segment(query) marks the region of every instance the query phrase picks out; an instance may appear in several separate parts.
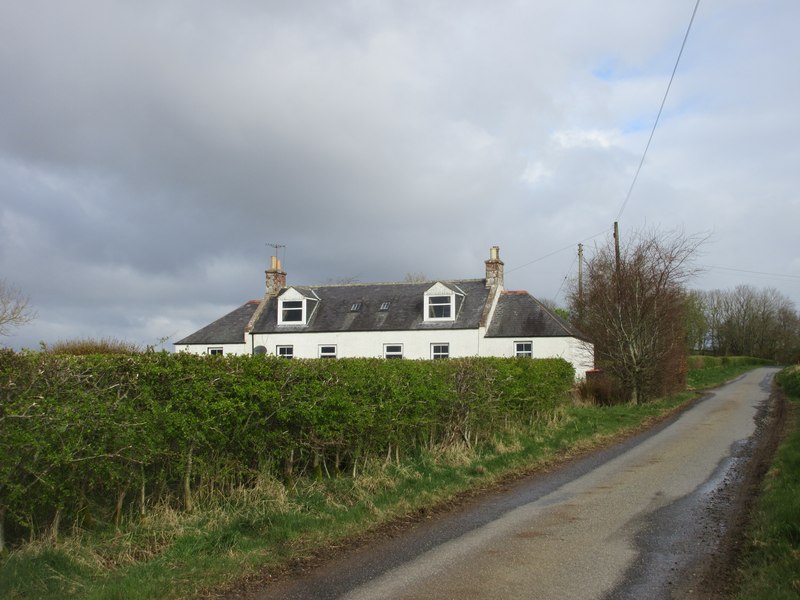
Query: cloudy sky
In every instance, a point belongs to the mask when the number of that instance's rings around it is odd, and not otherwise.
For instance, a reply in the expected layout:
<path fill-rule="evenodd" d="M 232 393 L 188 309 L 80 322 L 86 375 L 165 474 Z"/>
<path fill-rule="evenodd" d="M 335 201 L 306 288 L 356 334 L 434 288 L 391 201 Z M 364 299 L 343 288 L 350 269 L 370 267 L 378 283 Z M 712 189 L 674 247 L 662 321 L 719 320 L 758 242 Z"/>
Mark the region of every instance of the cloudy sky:
<path fill-rule="evenodd" d="M 264 291 L 264 271 L 276 242 L 290 283 L 401 281 L 408 272 L 435 278 L 481 278 L 490 245 L 500 245 L 508 286 L 563 303 L 566 279 L 575 275 L 577 243 L 584 242 L 588 253 L 607 238 L 618 217 L 623 238 L 634 231 L 655 228 L 710 236 L 696 262 L 706 269 L 692 284 L 699 289 L 730 288 L 740 283 L 776 288 L 800 306 L 800 37 L 798 0 L 702 0 L 642 171 L 620 215 L 686 33 L 696 0 L 338 1 L 184 1 L 0 0 L 0 277 L 29 295 L 38 317 L 0 342 L 18 348 L 76 338 L 107 337 L 167 346 Z"/>

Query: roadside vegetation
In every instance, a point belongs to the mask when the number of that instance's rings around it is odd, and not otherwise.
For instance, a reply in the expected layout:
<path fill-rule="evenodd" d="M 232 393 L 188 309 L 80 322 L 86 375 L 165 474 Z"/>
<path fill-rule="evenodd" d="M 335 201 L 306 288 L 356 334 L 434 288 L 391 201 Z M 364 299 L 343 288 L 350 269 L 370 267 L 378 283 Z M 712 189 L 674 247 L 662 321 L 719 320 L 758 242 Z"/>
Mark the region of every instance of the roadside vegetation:
<path fill-rule="evenodd" d="M 768 473 L 763 484 L 762 494 L 757 504 L 748 533 L 747 548 L 741 562 L 741 582 L 739 590 L 735 597 L 742 600 L 786 600 L 800 598 L 800 364 L 786 369 L 778 375 L 778 382 L 790 399 L 790 406 L 786 429 L 786 435 L 777 452 L 772 467 Z"/>
<path fill-rule="evenodd" d="M 700 390 L 715 386 L 724 381 L 729 381 L 759 366 L 773 365 L 773 361 L 767 359 L 744 356 L 690 356 L 688 360 L 687 385 L 690 390 Z"/>
<path fill-rule="evenodd" d="M 0 392 L 4 400 L 0 437 L 0 498 L 7 548 L 0 556 L 0 598 L 160 598 L 189 597 L 230 585 L 253 573 L 280 573 L 290 562 L 307 558 L 385 524 L 442 507 L 473 491 L 605 445 L 643 427 L 688 403 L 694 396 L 688 392 L 644 404 L 617 403 L 601 406 L 570 391 L 572 374 L 570 365 L 559 360 L 379 361 L 255 361 L 247 357 L 193 357 L 157 353 L 78 356 L 45 352 L 21 354 L 5 352 L 0 361 Z M 717 384 L 731 375 L 704 359 L 705 385 Z M 56 419 L 73 419 L 55 427 Z"/>

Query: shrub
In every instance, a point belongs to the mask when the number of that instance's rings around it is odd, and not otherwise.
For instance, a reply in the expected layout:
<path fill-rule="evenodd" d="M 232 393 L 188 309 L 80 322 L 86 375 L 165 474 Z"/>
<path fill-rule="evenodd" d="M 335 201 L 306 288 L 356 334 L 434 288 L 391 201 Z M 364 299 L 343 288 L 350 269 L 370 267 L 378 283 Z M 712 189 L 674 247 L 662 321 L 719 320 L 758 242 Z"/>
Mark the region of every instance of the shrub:
<path fill-rule="evenodd" d="M 141 352 L 141 348 L 133 343 L 111 338 L 93 339 L 88 338 L 84 339 L 62 340 L 52 345 L 42 348 L 49 352 L 55 354 L 65 354 L 78 356 L 82 355 L 99 354 L 135 354 Z"/>
<path fill-rule="evenodd" d="M 253 485 L 267 475 L 291 483 L 298 475 L 355 472 L 366 462 L 456 444 L 473 444 L 507 428 L 548 418 L 567 397 L 575 376 L 570 364 L 560 359 L 462 359 L 442 361 L 388 361 L 379 359 L 293 360 L 265 357 L 115 352 L 83 355 L 57 352 L 23 353 L 0 351 L 0 513 L 7 517 L 9 537 L 57 529 L 79 521 L 118 522 L 125 515 L 141 514 L 157 502 L 191 511 L 198 491 L 206 497 L 237 487 Z"/>
<path fill-rule="evenodd" d="M 599 406 L 608 406 L 627 403 L 627 399 L 626 395 L 620 383 L 611 376 L 605 373 L 598 373 L 588 377 L 578 385 L 578 390 L 581 398 L 584 400 Z"/>

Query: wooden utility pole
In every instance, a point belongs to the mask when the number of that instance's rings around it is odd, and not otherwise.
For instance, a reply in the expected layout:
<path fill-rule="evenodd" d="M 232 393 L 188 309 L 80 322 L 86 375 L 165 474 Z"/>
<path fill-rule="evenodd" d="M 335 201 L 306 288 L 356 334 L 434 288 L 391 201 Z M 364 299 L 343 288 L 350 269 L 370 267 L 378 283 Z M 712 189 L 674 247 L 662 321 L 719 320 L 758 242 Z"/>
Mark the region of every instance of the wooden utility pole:
<path fill-rule="evenodd" d="M 618 299 L 618 303 L 621 302 L 622 279 L 621 278 L 621 262 L 620 243 L 618 222 L 615 221 L 613 226 L 614 228 L 615 261 L 615 274 Z"/>
<path fill-rule="evenodd" d="M 583 244 L 579 242 L 578 247 L 578 294 L 579 304 L 582 305 L 583 301 Z"/>

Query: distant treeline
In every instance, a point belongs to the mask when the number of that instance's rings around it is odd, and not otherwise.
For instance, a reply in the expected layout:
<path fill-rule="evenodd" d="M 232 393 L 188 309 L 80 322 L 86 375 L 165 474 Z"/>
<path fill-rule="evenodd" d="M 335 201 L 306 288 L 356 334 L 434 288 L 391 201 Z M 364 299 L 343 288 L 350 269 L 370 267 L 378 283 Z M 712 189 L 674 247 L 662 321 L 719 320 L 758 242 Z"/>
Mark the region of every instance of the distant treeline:
<path fill-rule="evenodd" d="M 108 523 L 145 513 L 155 503 L 167 503 L 191 511 L 198 491 L 216 493 L 253 484 L 266 475 L 290 483 L 300 475 L 326 477 L 356 473 L 367 459 L 393 460 L 422 449 L 459 443 L 473 444 L 507 428 L 549 417 L 567 398 L 575 376 L 571 365 L 562 359 L 541 360 L 477 358 L 436 361 L 390 361 L 378 359 L 294 360 L 267 358 L 156 353 L 74 356 L 47 352 L 22 354 L 0 349 L 0 541 L 34 537 L 75 524 Z"/>

